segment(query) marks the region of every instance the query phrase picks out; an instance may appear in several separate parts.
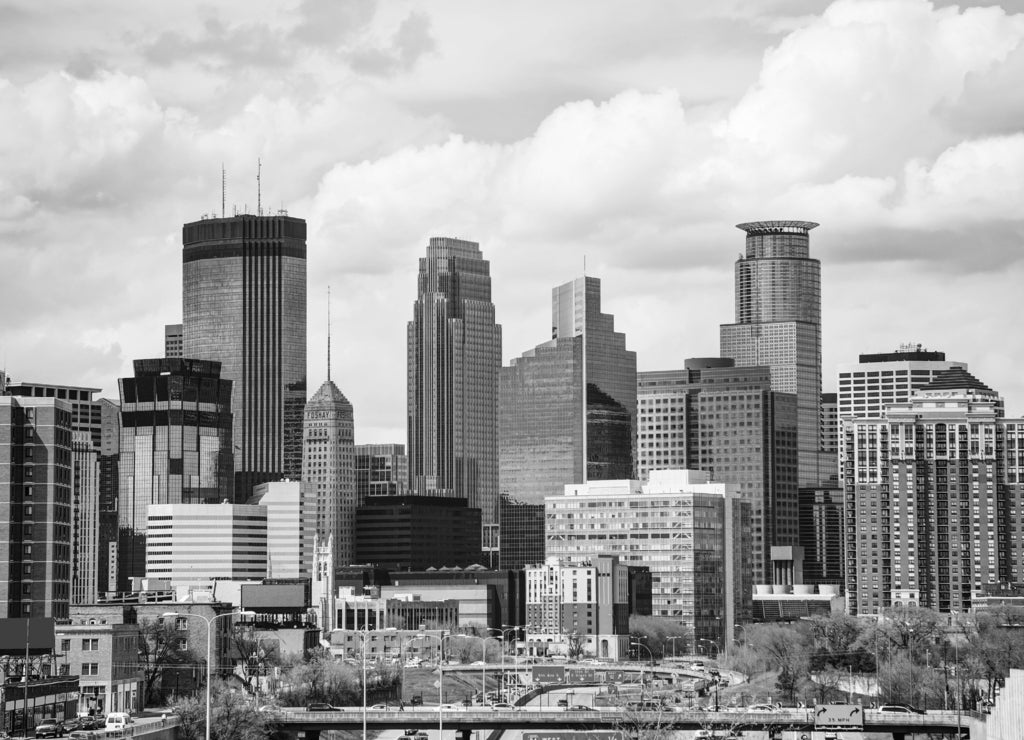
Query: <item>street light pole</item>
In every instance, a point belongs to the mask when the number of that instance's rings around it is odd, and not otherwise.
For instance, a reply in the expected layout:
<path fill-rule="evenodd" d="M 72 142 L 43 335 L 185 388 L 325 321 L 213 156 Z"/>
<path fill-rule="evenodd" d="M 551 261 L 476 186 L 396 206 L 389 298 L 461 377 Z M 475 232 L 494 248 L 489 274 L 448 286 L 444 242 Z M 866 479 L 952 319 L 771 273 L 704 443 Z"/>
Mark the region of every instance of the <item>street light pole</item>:
<path fill-rule="evenodd" d="M 207 623 L 207 670 L 206 693 L 206 719 L 205 736 L 206 740 L 210 740 L 211 736 L 212 712 L 212 675 L 213 653 L 213 626 L 215 621 L 220 618 L 236 616 L 255 616 L 255 612 L 245 610 L 216 614 L 208 618 L 201 614 L 169 612 L 162 614 L 163 618 L 173 617 L 178 618 L 198 618 Z"/>
<path fill-rule="evenodd" d="M 648 646 L 638 641 L 634 641 L 629 644 L 638 648 L 642 647 L 647 650 L 650 657 L 651 665 L 653 671 L 653 654 Z M 641 672 L 640 676 L 641 682 L 641 696 L 643 696 L 644 678 L 643 665 L 641 661 Z"/>
<path fill-rule="evenodd" d="M 443 740 L 443 642 L 446 636 L 440 636 L 423 633 L 418 633 L 418 637 L 438 640 L 439 647 L 438 652 L 438 670 L 439 678 L 438 685 L 439 693 L 438 716 L 438 722 L 439 740 Z"/>

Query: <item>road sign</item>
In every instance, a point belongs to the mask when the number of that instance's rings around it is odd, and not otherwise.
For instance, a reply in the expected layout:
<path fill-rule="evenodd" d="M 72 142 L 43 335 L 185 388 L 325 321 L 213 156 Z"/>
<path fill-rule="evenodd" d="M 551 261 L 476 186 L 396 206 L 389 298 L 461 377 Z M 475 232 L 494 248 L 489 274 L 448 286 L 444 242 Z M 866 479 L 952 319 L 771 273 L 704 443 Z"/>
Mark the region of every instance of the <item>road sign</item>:
<path fill-rule="evenodd" d="M 551 684 L 561 684 L 565 683 L 565 666 L 532 666 L 532 679 L 534 683 Z"/>
<path fill-rule="evenodd" d="M 524 731 L 522 734 L 524 740 L 625 740 L 624 732 L 619 731 L 596 731 Z"/>
<path fill-rule="evenodd" d="M 569 683 L 584 684 L 591 684 L 596 682 L 596 671 L 592 668 L 576 668 L 567 670 L 567 675 Z"/>
<path fill-rule="evenodd" d="M 816 705 L 814 716 L 815 729 L 824 730 L 848 730 L 863 731 L 864 719 L 862 706 L 854 704 L 830 704 L 826 705 Z"/>

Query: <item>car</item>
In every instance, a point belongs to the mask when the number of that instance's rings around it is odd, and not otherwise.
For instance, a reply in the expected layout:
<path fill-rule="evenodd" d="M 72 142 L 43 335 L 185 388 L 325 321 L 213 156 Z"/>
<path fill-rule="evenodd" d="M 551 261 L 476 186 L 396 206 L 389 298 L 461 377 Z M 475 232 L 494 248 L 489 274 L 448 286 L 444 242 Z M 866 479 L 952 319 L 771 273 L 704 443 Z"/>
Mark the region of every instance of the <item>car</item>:
<path fill-rule="evenodd" d="M 707 673 L 711 676 L 716 677 L 720 676 L 720 672 L 718 668 L 714 667 L 712 667 L 708 669 Z"/>
<path fill-rule="evenodd" d="M 439 711 L 464 711 L 465 708 L 461 705 L 457 704 L 447 703 L 439 706 Z"/>
<path fill-rule="evenodd" d="M 485 666 L 486 662 L 482 660 L 478 660 L 473 662 L 469 665 L 476 666 Z"/>
<path fill-rule="evenodd" d="M 97 740 L 101 737 L 97 732 L 79 729 L 70 733 L 68 736 L 69 740 Z"/>
<path fill-rule="evenodd" d="M 369 710 L 373 710 L 378 711 L 391 709 L 386 703 L 378 703 L 368 707 Z"/>
<path fill-rule="evenodd" d="M 730 678 L 727 676 L 720 676 L 718 679 L 718 685 L 721 687 L 728 687 L 730 684 Z"/>
<path fill-rule="evenodd" d="M 515 706 L 507 702 L 499 702 L 490 703 L 490 708 L 494 710 L 514 710 Z"/>
<path fill-rule="evenodd" d="M 319 702 L 308 704 L 305 711 L 312 712 L 337 711 L 339 709 L 327 703 Z"/>
<path fill-rule="evenodd" d="M 568 707 L 568 699 L 563 698 L 557 700 L 557 706 L 562 707 Z"/>
<path fill-rule="evenodd" d="M 593 707 L 585 705 L 577 704 L 569 707 L 568 708 L 569 711 L 594 711 Z"/>
<path fill-rule="evenodd" d="M 748 712 L 772 712 L 776 711 L 776 706 L 769 704 L 765 704 L 754 704 L 747 707 L 746 710 Z"/>
<path fill-rule="evenodd" d="M 44 717 L 40 723 L 35 726 L 35 738 L 52 737 L 63 737 L 65 730 L 63 722 L 53 717 Z"/>
<path fill-rule="evenodd" d="M 112 712 L 107 714 L 104 726 L 104 730 L 124 730 L 134 722 L 130 714 L 126 712 Z"/>
<path fill-rule="evenodd" d="M 924 714 L 925 712 L 909 705 L 897 704 L 881 705 L 877 711 L 881 712 L 890 713 Z"/>
<path fill-rule="evenodd" d="M 68 718 L 63 721 L 65 731 L 69 733 L 78 730 L 83 729 L 82 722 L 77 716 L 73 718 Z"/>
<path fill-rule="evenodd" d="M 705 663 L 702 661 L 695 661 L 690 664 L 690 669 L 694 671 L 698 671 L 703 672 L 705 668 Z"/>
<path fill-rule="evenodd" d="M 423 698 L 421 694 L 416 694 L 411 697 L 410 702 L 410 706 L 421 706 L 423 703 Z"/>

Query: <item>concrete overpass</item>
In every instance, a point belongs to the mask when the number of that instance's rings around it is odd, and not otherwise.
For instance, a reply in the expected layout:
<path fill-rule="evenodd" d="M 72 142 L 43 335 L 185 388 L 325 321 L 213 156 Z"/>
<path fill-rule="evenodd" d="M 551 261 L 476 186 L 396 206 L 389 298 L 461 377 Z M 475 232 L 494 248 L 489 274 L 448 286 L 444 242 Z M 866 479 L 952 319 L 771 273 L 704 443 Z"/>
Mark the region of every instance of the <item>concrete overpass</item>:
<path fill-rule="evenodd" d="M 626 710 L 570 711 L 561 708 L 498 710 L 469 708 L 441 712 L 444 730 L 456 732 L 463 739 L 475 730 L 625 730 L 656 727 L 676 730 L 718 729 L 810 731 L 814 729 L 813 709 L 784 709 L 771 712 L 721 711 L 630 711 Z M 886 713 L 864 710 L 864 732 L 892 733 L 895 737 L 928 732 L 957 737 L 958 718 L 956 712 L 929 712 L 925 714 Z M 282 710 L 276 718 L 285 734 L 293 738 L 303 737 L 307 740 L 319 740 L 319 733 L 325 730 L 360 730 L 364 715 L 361 708 L 349 708 L 326 712 L 309 712 L 296 708 Z M 367 710 L 366 715 L 367 728 L 375 730 L 398 729 L 436 730 L 440 722 L 437 708 L 418 708 L 403 710 Z M 984 721 L 964 714 L 959 719 L 964 738 L 984 739 Z"/>

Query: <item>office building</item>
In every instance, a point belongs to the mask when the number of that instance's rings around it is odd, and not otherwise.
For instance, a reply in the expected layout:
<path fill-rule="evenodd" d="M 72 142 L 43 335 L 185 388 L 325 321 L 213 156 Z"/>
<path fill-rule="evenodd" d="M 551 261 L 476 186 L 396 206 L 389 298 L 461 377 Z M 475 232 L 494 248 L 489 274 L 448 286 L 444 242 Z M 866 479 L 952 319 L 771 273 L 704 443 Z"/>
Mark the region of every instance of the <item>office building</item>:
<path fill-rule="evenodd" d="M 544 527 L 545 523 L 545 508 L 543 502 L 537 503 L 523 502 L 503 494 L 499 501 L 500 523 L 500 560 L 502 568 L 521 569 L 529 564 L 543 561 L 545 553 Z"/>
<path fill-rule="evenodd" d="M 231 382 L 237 501 L 246 501 L 257 483 L 284 478 L 298 479 L 301 475 L 303 406 L 306 398 L 306 221 L 284 215 L 245 215 L 222 218 L 211 218 L 183 225 L 183 349 L 185 357 L 220 362 L 224 379 Z"/>
<path fill-rule="evenodd" d="M 696 640 L 713 641 L 721 651 L 735 624 L 748 620 L 751 606 L 750 503 L 742 499 L 738 485 L 711 482 L 707 472 L 688 470 L 651 471 L 647 484 L 636 481 L 597 481 L 586 484 L 566 486 L 564 495 L 546 498 L 548 557 L 575 560 L 602 555 L 618 556 L 625 565 L 647 566 L 651 572 L 652 615 L 671 618 L 690 628 Z"/>
<path fill-rule="evenodd" d="M 614 556 L 596 556 L 590 559 L 567 561 L 554 557 L 525 568 L 526 587 L 527 645 L 543 652 L 567 653 L 574 640 L 582 653 L 602 657 L 618 657 L 618 635 L 629 635 L 629 569 Z"/>
<path fill-rule="evenodd" d="M 803 585 L 833 585 L 841 589 L 845 586 L 844 529 L 844 493 L 842 487 L 826 488 L 801 488 L 799 492 L 800 502 L 800 527 L 799 542 L 803 550 Z"/>
<path fill-rule="evenodd" d="M 164 336 L 165 358 L 184 358 L 183 324 L 169 324 L 165 326 Z"/>
<path fill-rule="evenodd" d="M 7 394 L 20 397 L 47 398 L 55 398 L 68 401 L 72 412 L 72 430 L 88 433 L 93 444 L 98 447 L 101 441 L 102 415 L 100 406 L 103 401 L 92 398 L 100 389 L 76 386 L 30 382 L 11 382 L 7 385 Z"/>
<path fill-rule="evenodd" d="M 501 365 L 501 329 L 495 321 L 488 262 L 483 259 L 478 243 L 449 238 L 430 238 L 426 256 L 419 261 L 417 300 L 413 307 L 413 319 L 408 324 L 408 447 L 411 489 L 418 496 L 450 497 L 467 501 L 470 508 L 480 510 L 482 548 L 492 552 L 497 546 L 498 500 L 498 446 L 497 442 L 498 378 Z"/>
<path fill-rule="evenodd" d="M 118 466 L 119 482 L 118 524 L 119 528 L 117 591 L 130 591 L 131 579 L 146 575 L 146 551 L 147 507 L 156 504 L 178 504 L 219 503 L 233 500 L 231 381 L 220 377 L 220 363 L 211 361 L 164 358 L 134 361 L 134 377 L 120 379 L 121 417 L 121 436 Z"/>
<path fill-rule="evenodd" d="M 446 593 L 452 594 L 460 601 L 460 619 L 496 628 L 525 624 L 525 579 L 522 571 L 506 569 L 493 570 L 474 565 L 464 568 L 436 569 L 394 572 L 390 573 L 388 586 L 393 587 L 395 593 L 410 593 L 442 595 Z"/>
<path fill-rule="evenodd" d="M 682 370 L 644 372 L 638 375 L 639 430 L 638 453 L 642 481 L 654 470 L 662 469 L 706 470 L 718 482 L 734 484 L 751 506 L 752 566 L 755 583 L 774 583 L 776 576 L 772 562 L 772 548 L 799 544 L 797 409 L 795 395 L 773 391 L 770 370 L 767 366 L 738 367 L 728 358 L 688 358 Z"/>
<path fill-rule="evenodd" d="M 517 358 L 501 370 L 499 400 L 499 476 L 501 495 L 508 505 L 541 505 L 547 496 L 560 494 L 565 485 L 595 480 L 626 479 L 634 476 L 636 413 L 636 354 L 626 349 L 625 335 L 614 330 L 614 316 L 601 312 L 601 282 L 595 277 L 582 277 L 552 289 L 552 338 Z M 503 520 L 501 533 L 502 567 L 519 567 L 544 560 L 543 529 L 523 527 L 529 516 L 506 529 Z"/>
<path fill-rule="evenodd" d="M 366 444 L 354 446 L 356 499 L 358 504 L 364 503 L 368 497 L 405 495 L 408 491 L 408 458 L 405 452 L 405 446 L 400 444 Z"/>
<path fill-rule="evenodd" d="M 71 521 L 71 604 L 94 603 L 99 596 L 98 583 L 98 573 L 102 559 L 99 552 L 100 518 L 100 451 L 94 446 L 88 433 L 76 431 L 72 433 L 72 498 Z"/>
<path fill-rule="evenodd" d="M 312 502 L 305 501 L 308 494 L 299 481 L 280 481 L 260 484 L 254 489 L 254 494 L 247 504 L 265 507 L 267 519 L 267 576 L 276 579 L 310 579 L 316 528 L 316 509 Z"/>
<path fill-rule="evenodd" d="M 71 567 L 72 411 L 70 402 L 53 397 L 28 397 L 4 396 L 0 399 L 0 604 L 6 604 L 5 617 L 42 617 L 67 618 L 69 612 Z"/>
<path fill-rule="evenodd" d="M 924 606 L 944 612 L 966 613 L 991 583 L 1022 581 L 1024 573 L 1024 443 L 1024 419 L 1004 419 L 1000 396 L 961 367 L 952 367 L 918 390 L 906 403 L 886 405 L 878 415 L 845 419 L 842 458 L 845 495 L 845 531 L 846 588 L 850 614 L 874 615 L 891 606 Z"/>
<path fill-rule="evenodd" d="M 259 505 L 220 503 L 200 504 L 155 504 L 148 507 L 146 534 L 146 577 L 168 581 L 172 586 L 215 580 L 253 580 L 268 577 L 268 543 L 267 508 Z"/>
<path fill-rule="evenodd" d="M 414 570 L 479 564 L 483 558 L 480 547 L 480 510 L 469 506 L 465 499 L 433 496 L 372 497 L 356 511 L 356 528 L 355 562 L 373 565 L 391 570 Z"/>
<path fill-rule="evenodd" d="M 821 381 L 821 308 L 820 261 L 809 256 L 809 231 L 819 224 L 800 221 L 762 221 L 737 225 L 746 233 L 746 251 L 735 264 L 735 323 L 720 326 L 721 356 L 735 359 L 737 366 L 770 366 L 773 390 L 795 394 L 797 401 L 800 487 L 817 486 Z"/>
<path fill-rule="evenodd" d="M 882 412 L 888 404 L 907 404 L 914 392 L 930 383 L 938 375 L 954 367 L 968 370 L 967 363 L 946 360 L 944 352 L 926 350 L 919 344 L 904 344 L 892 352 L 859 355 L 859 363 L 843 363 L 838 366 L 838 394 L 837 411 L 839 418 L 876 416 Z"/>
<path fill-rule="evenodd" d="M 352 564 L 355 553 L 355 523 L 356 501 L 354 459 L 354 418 L 352 405 L 336 385 L 328 378 L 305 406 L 303 425 L 302 484 L 305 504 L 315 507 L 316 531 L 324 542 L 332 539 L 335 567 Z"/>
<path fill-rule="evenodd" d="M 119 403 L 108 399 L 100 399 L 101 429 L 98 463 L 99 467 L 99 485 L 97 551 L 97 594 L 105 594 L 117 591 L 118 555 L 118 521 L 120 441 L 121 432 Z"/>

